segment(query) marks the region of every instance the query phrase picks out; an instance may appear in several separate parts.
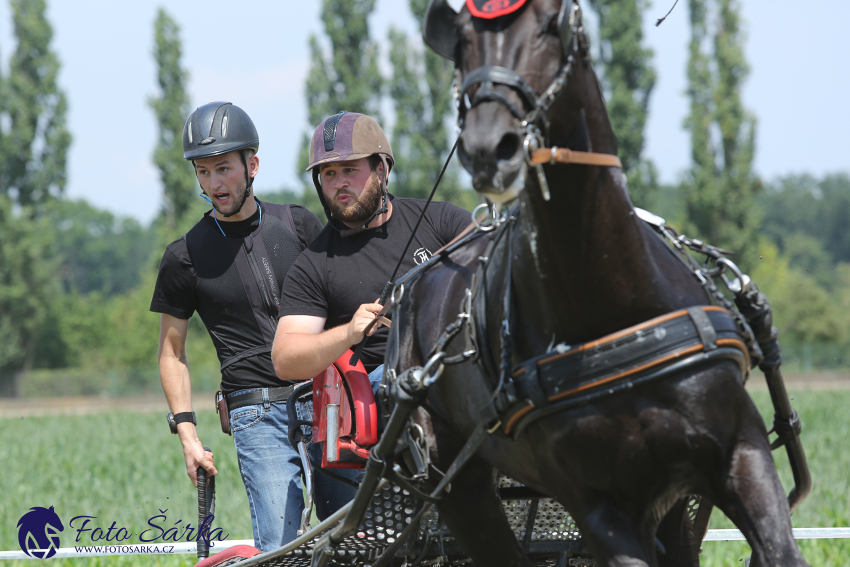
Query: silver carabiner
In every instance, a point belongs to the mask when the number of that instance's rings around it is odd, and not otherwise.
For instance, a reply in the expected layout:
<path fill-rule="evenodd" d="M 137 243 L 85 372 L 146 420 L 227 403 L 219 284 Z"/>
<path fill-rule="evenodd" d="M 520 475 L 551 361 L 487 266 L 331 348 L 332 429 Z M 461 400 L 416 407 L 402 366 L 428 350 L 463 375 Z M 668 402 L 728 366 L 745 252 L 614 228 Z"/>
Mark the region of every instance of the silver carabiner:
<path fill-rule="evenodd" d="M 428 376 L 433 366 L 441 361 L 446 355 L 445 351 L 441 351 L 432 356 L 419 373 L 419 377 L 418 379 L 420 387 L 425 388 L 429 387 L 432 384 L 441 376 L 445 368 L 443 364 L 440 365 L 433 377 Z"/>
<path fill-rule="evenodd" d="M 720 276 L 727 288 L 736 295 L 740 295 L 744 293 L 749 289 L 751 281 L 748 275 L 744 274 L 737 265 L 726 257 L 722 257 L 717 260 L 717 264 L 729 269 L 737 277 L 730 281 L 726 276 L 725 271 L 721 272 Z"/>

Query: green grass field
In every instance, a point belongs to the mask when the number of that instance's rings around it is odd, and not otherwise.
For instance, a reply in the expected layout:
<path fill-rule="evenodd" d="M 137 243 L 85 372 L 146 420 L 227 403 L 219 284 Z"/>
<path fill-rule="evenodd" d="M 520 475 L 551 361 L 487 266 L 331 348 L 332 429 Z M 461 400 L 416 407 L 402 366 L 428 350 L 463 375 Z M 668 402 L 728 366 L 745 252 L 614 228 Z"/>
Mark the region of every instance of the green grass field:
<path fill-rule="evenodd" d="M 91 525 L 108 528 L 112 522 L 136 535 L 122 543 L 140 543 L 138 534 L 148 527 L 147 520 L 165 510 L 166 520 L 155 521 L 165 529 L 197 522 L 196 492 L 186 475 L 178 439 L 168 433 L 164 415 L 128 413 L 117 407 L 113 413 L 81 417 L 0 418 L 0 550 L 18 550 L 16 522 L 32 506 L 54 506 L 66 526 L 61 538 L 63 547 L 73 546 L 76 532 L 67 525 L 70 518 L 80 515 L 96 516 Z M 805 444 L 814 478 L 814 491 L 793 517 L 795 527 L 850 526 L 850 451 L 847 442 L 850 429 L 846 415 L 850 402 L 850 391 L 791 392 L 803 419 Z M 199 433 L 203 442 L 214 450 L 219 471 L 216 524 L 233 539 L 250 539 L 251 529 L 247 501 L 237 466 L 232 439 L 220 433 L 214 412 L 199 413 Z M 145 556 L 51 560 L 51 565 L 81 567 L 108 565 L 127 566 L 190 566 L 196 562 L 194 555 Z M 812 540 L 799 543 L 805 556 L 813 566 L 842 565 L 850 564 L 850 540 Z M 702 563 L 705 567 L 738 566 L 749 551 L 746 543 L 705 542 Z M 764 415 L 772 419 L 767 392 L 754 392 L 753 396 Z M 784 455 L 776 452 L 782 479 L 787 488 L 791 478 Z M 733 527 L 723 515 L 715 511 L 711 528 Z M 36 560 L 6 562 L 10 565 L 33 565 Z M 80 543 L 90 545 L 86 535 Z"/>

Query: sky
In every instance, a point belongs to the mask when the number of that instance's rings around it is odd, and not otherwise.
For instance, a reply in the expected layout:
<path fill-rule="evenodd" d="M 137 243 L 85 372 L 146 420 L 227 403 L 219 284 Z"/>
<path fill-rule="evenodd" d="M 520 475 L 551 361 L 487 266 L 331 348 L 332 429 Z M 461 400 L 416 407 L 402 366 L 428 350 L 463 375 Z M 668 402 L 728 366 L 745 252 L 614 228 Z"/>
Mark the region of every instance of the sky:
<path fill-rule="evenodd" d="M 308 37 L 322 33 L 319 1 L 255 0 L 243 4 L 222 0 L 182 0 L 178 1 L 48 0 L 48 17 L 54 28 L 53 47 L 62 65 L 58 82 L 69 98 L 69 127 L 74 139 L 69 153 L 67 197 L 85 199 L 100 208 L 149 223 L 161 208 L 162 190 L 152 156 L 157 137 L 156 121 L 147 101 L 157 93 L 152 24 L 161 5 L 181 26 L 183 65 L 189 72 L 189 94 L 192 108 L 214 100 L 228 100 L 248 111 L 260 132 L 260 172 L 255 185 L 259 193 L 300 186 L 296 178 L 296 161 L 303 136 L 314 129 L 307 122 L 304 83 L 309 67 Z M 850 35 L 845 24 L 850 20 L 850 3 L 845 0 L 810 0 L 804 4 L 787 0 L 741 0 L 746 36 L 745 52 L 751 71 L 743 91 L 745 106 L 757 116 L 755 171 L 765 180 L 803 171 L 817 176 L 850 170 Z M 682 125 L 688 111 L 685 76 L 689 35 L 687 2 L 681 2 L 659 28 L 654 21 L 665 14 L 674 0 L 654 0 L 644 19 L 646 44 L 653 49 L 658 78 L 650 103 L 645 154 L 658 168 L 662 182 L 676 182 L 689 164 L 689 138 Z M 405 1 L 379 0 L 370 24 L 373 36 L 381 42 L 383 66 L 387 70 L 387 33 L 392 24 L 415 35 L 416 26 Z M 9 3 L 0 0 L 0 67 L 5 73 L 14 44 Z"/>

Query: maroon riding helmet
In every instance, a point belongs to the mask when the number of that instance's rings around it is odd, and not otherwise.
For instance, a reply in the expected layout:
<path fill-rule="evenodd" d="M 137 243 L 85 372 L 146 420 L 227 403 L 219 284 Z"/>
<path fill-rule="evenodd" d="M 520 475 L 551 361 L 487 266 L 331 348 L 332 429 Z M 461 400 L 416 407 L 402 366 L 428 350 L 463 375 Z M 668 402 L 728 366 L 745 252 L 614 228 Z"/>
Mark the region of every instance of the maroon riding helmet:
<path fill-rule="evenodd" d="M 324 120 L 316 129 L 311 140 L 308 171 L 312 170 L 313 181 L 329 222 L 343 237 L 362 232 L 375 217 L 387 211 L 387 186 L 386 175 L 381 178 L 381 189 L 382 197 L 381 204 L 362 226 L 352 229 L 335 220 L 324 198 L 319 175 L 319 166 L 328 163 L 360 159 L 376 155 L 381 159 L 385 172 L 389 173 L 393 166 L 394 159 L 390 143 L 380 125 L 372 118 L 363 114 L 343 111 Z"/>

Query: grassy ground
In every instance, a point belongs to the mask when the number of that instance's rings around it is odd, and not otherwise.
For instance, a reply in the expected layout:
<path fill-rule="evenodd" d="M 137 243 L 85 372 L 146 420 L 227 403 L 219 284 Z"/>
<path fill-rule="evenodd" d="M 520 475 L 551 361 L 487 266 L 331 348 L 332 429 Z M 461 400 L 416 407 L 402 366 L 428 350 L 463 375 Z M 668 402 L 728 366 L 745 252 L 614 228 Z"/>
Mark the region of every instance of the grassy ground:
<path fill-rule="evenodd" d="M 139 534 L 147 528 L 155 536 L 162 533 L 148 526 L 148 519 L 165 511 L 166 518 L 153 521 L 165 530 L 188 523 L 197 526 L 197 493 L 187 476 L 178 439 L 169 433 L 163 413 L 124 413 L 116 406 L 115 412 L 89 416 L 33 417 L 0 420 L 3 438 L 0 447 L 0 550 L 18 550 L 16 523 L 21 516 L 32 506 L 54 507 L 66 527 L 60 539 L 63 547 L 73 546 L 76 532 L 68 526 L 69 519 L 79 515 L 97 516 L 90 525 L 106 529 L 113 523 L 136 535 L 121 543 L 140 543 Z M 251 539 L 252 535 L 247 499 L 236 462 L 232 438 L 222 435 L 215 412 L 202 412 L 198 414 L 200 439 L 214 451 L 219 472 L 215 524 L 233 539 Z M 150 556 L 143 557 L 107 557 L 65 560 L 51 559 L 51 565 L 94 566 L 106 565 L 129 566 L 161 566 L 193 565 L 197 560 L 192 554 L 169 557 Z M 86 533 L 79 544 L 93 545 Z"/>
<path fill-rule="evenodd" d="M 813 491 L 795 512 L 792 520 L 794 527 L 850 527 L 850 451 L 847 446 L 850 433 L 850 420 L 847 416 L 847 409 L 850 404 L 850 391 L 802 391 L 789 387 L 792 403 L 801 415 L 803 426 L 803 441 L 813 478 Z M 799 540 L 799 546 L 804 556 L 812 566 L 842 566 L 850 564 L 850 539 L 825 539 L 821 540 Z M 701 560 L 702 567 L 727 567 L 742 565 L 742 560 L 750 555 L 749 546 L 744 542 L 704 542 Z M 786 492 L 794 485 L 784 450 L 778 449 L 774 454 Z M 751 392 L 755 402 L 768 422 L 772 422 L 773 411 L 766 391 Z M 711 528 L 733 528 L 732 523 L 716 510 L 712 517 Z"/>
<path fill-rule="evenodd" d="M 0 418 L 3 435 L 0 444 L 0 550 L 18 550 L 16 522 L 32 506 L 54 506 L 66 526 L 61 538 L 63 548 L 74 545 L 75 531 L 66 524 L 76 515 L 97 516 L 92 524 L 107 529 L 112 522 L 136 535 L 122 543 L 141 543 L 137 535 L 148 527 L 147 520 L 165 510 L 166 519 L 155 521 L 165 529 L 197 522 L 196 492 L 186 476 L 178 439 L 168 433 L 163 415 L 156 413 L 127 413 L 117 406 L 114 412 L 88 416 Z M 790 389 L 803 419 L 805 445 L 814 477 L 814 491 L 793 517 L 795 527 L 850 526 L 850 451 L 846 450 L 849 427 L 845 409 L 850 405 L 850 391 L 795 391 Z M 214 450 L 219 471 L 216 524 L 233 539 L 250 539 L 251 529 L 247 501 L 237 467 L 232 439 L 221 434 L 214 412 L 200 412 L 199 433 L 203 442 Z M 52 565 L 77 567 L 112 566 L 190 566 L 197 560 L 191 555 L 174 556 L 108 557 L 50 561 Z M 850 540 L 810 540 L 799 543 L 804 555 L 813 566 L 850 564 Z M 737 566 L 750 553 L 747 544 L 740 542 L 706 542 L 701 560 L 704 567 Z M 772 418 L 768 393 L 756 391 L 752 395 L 765 417 Z M 790 487 L 791 477 L 784 454 L 775 453 L 784 485 Z M 734 527 L 723 515 L 715 510 L 711 528 Z M 30 564 L 34 562 L 7 562 L 7 566 Z M 91 544 L 85 535 L 80 543 Z"/>

